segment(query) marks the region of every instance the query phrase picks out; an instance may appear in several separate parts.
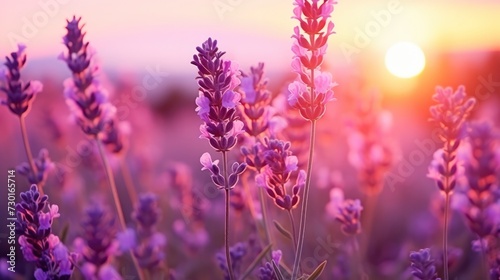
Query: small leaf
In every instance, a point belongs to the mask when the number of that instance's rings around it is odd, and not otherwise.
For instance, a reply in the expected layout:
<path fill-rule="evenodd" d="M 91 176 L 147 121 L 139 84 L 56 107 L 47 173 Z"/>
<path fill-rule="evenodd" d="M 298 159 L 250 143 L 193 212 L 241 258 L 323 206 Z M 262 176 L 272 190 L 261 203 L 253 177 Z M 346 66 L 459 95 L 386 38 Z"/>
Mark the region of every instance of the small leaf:
<path fill-rule="evenodd" d="M 69 230 L 70 225 L 71 224 L 67 223 L 62 230 L 60 235 L 60 239 L 61 243 L 65 243 L 65 241 L 67 237 Z"/>
<path fill-rule="evenodd" d="M 273 222 L 278 231 L 285 237 L 290 240 L 293 240 L 291 233 L 282 226 L 278 221 L 274 220 L 273 221 Z"/>
<path fill-rule="evenodd" d="M 284 277 L 278 267 L 274 260 L 272 260 L 272 265 L 275 273 L 278 280 L 284 280 Z"/>
<path fill-rule="evenodd" d="M 245 272 L 243 273 L 241 278 L 239 279 L 243 280 L 250 275 L 255 268 L 265 256 L 271 249 L 272 248 L 272 244 L 269 244 L 263 249 L 255 259 L 249 266 Z"/>
<path fill-rule="evenodd" d="M 319 275 L 320 276 L 324 269 L 326 265 L 327 261 L 326 260 L 319 264 L 318 266 L 311 274 L 307 279 L 308 280 L 313 280 L 318 279 Z"/>

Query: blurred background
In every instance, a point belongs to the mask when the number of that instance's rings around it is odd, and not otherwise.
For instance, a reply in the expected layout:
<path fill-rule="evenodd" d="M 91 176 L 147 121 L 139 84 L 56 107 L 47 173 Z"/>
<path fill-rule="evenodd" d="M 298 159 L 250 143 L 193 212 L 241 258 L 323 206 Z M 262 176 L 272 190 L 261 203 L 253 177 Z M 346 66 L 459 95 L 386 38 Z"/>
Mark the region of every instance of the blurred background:
<path fill-rule="evenodd" d="M 81 16 L 85 31 L 102 69 L 100 78 L 110 92 L 111 101 L 117 106 L 120 120 L 131 123 L 130 148 L 126 160 L 138 189 L 161 193 L 172 180 L 172 171 L 180 162 L 191 170 L 193 183 L 203 189 L 210 184 L 208 176 L 200 171 L 199 156 L 210 148 L 206 142 L 198 139 L 200 121 L 194 111 L 197 92 L 195 67 L 190 64 L 196 47 L 210 37 L 218 40 L 220 49 L 244 71 L 264 61 L 270 89 L 275 96 L 286 94 L 287 85 L 295 78 L 290 69 L 292 36 L 296 20 L 292 19 L 292 1 L 268 0 L 103 1 L 47 0 L 17 2 L 1 0 L 0 33 L 0 53 L 2 57 L 17 49 L 17 42 L 27 45 L 28 62 L 23 73 L 23 80 L 41 80 L 45 90 L 37 96 L 32 109 L 26 120 L 34 153 L 45 147 L 58 167 L 47 183 L 47 192 L 69 208 L 75 205 L 78 214 L 86 203 L 78 196 L 86 191 L 93 173 L 92 164 L 85 137 L 70 120 L 69 110 L 64 103 L 62 81 L 70 76 L 68 69 L 57 57 L 64 50 L 65 20 Z M 465 86 L 468 95 L 476 98 L 478 102 L 471 118 L 475 120 L 490 120 L 497 128 L 500 121 L 499 101 L 500 89 L 500 2 L 495 0 L 443 0 L 439 1 L 381 0 L 359 0 L 355 1 L 338 1 L 332 16 L 336 34 L 330 36 L 323 70 L 331 72 L 338 85 L 335 89 L 337 101 L 328 105 L 328 113 L 319 123 L 320 142 L 317 147 L 317 184 L 323 177 L 324 185 L 313 198 L 318 200 L 311 212 L 321 213 L 328 202 L 328 193 L 332 180 L 345 187 L 346 197 L 361 197 L 355 168 L 348 164 L 347 132 L 357 105 L 373 93 L 380 98 L 380 106 L 392 114 L 391 138 L 394 142 L 395 159 L 389 172 L 397 179 L 388 182 L 380 195 L 373 219 L 377 222 L 369 249 L 371 262 L 378 265 L 378 279 L 403 279 L 393 275 L 403 270 L 392 261 L 406 257 L 408 250 L 440 244 L 440 229 L 432 215 L 433 199 L 438 193 L 433 181 L 425 177 L 433 154 L 421 147 L 421 143 L 429 143 L 433 147 L 439 147 L 431 136 L 433 125 L 428 122 L 431 98 L 436 86 Z M 17 119 L 5 108 L 0 108 L 0 171 L 13 168 L 26 159 Z M 339 229 L 331 221 L 327 228 L 318 227 L 309 237 L 312 251 L 317 235 L 324 236 Z M 221 211 L 222 194 L 206 197 L 216 211 Z M 416 163 L 409 157 L 413 151 L 421 151 L 426 157 Z M 28 190 L 27 182 L 19 174 L 17 192 Z M 463 257 L 463 271 L 478 264 Z M 166 224 L 172 224 L 178 215 L 166 213 Z M 472 237 L 463 234 L 456 243 L 463 244 Z M 457 229 L 464 228 L 459 215 L 455 215 Z M 211 245 L 213 250 L 223 245 L 219 240 Z M 212 234 L 220 234 L 219 229 L 209 228 Z M 6 189 L 0 188 L 0 197 L 5 197 Z M 76 226 L 69 236 L 78 236 Z M 181 254 L 175 250 L 170 247 L 170 254 Z M 129 202 L 126 210 L 131 211 L 133 203 Z M 5 214 L 3 209 L 0 214 L 2 221 Z M 325 219 L 322 213 L 316 219 Z"/>

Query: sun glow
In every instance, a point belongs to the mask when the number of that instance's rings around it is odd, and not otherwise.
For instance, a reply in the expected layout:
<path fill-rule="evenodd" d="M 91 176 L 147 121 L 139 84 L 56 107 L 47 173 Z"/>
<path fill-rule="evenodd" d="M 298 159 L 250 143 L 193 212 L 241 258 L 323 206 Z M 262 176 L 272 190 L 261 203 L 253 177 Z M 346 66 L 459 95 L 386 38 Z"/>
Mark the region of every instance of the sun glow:
<path fill-rule="evenodd" d="M 423 52 L 420 47 L 413 43 L 407 42 L 400 42 L 395 44 L 387 50 L 385 58 L 385 64 L 389 72 L 395 76 L 402 78 L 410 78 L 416 76 L 421 73 L 425 66 L 425 56 Z"/>

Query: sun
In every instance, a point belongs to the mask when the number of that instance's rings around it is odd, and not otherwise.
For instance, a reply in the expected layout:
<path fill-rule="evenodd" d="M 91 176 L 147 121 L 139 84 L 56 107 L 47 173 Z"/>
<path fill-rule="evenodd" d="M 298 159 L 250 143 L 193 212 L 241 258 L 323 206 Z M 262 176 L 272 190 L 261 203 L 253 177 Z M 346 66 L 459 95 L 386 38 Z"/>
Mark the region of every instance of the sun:
<path fill-rule="evenodd" d="M 386 53 L 385 60 L 385 64 L 389 72 L 394 75 L 401 78 L 410 78 L 416 76 L 421 73 L 425 66 L 425 56 L 423 52 L 420 47 L 413 43 L 407 42 L 400 42 L 395 44 L 388 49 Z"/>

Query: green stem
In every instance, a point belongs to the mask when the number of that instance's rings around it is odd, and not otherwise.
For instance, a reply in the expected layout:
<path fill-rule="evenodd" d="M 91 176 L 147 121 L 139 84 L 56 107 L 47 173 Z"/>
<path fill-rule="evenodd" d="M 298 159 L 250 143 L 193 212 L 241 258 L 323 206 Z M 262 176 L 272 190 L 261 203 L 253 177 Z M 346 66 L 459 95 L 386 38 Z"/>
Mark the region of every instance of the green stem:
<path fill-rule="evenodd" d="M 264 190 L 261 188 L 259 188 L 259 197 L 261 208 L 263 223 L 265 232 L 266 240 L 267 244 L 272 244 L 268 224 L 267 210 L 266 201 L 264 195 Z"/>
<path fill-rule="evenodd" d="M 307 215 L 308 197 L 309 195 L 311 178 L 315 138 L 316 122 L 315 120 L 311 120 L 310 142 L 308 163 L 307 170 L 306 184 L 304 190 L 303 198 L 302 202 L 301 215 L 299 227 L 298 243 L 294 263 L 292 274 L 292 280 L 297 279 L 300 263 L 303 246 L 305 235 L 306 221 Z"/>
<path fill-rule="evenodd" d="M 96 137 L 95 139 L 98 147 L 100 156 L 103 163 L 109 185 L 111 189 L 112 194 L 115 205 L 122 230 L 126 230 L 126 224 L 122 208 L 119 197 L 111 167 L 109 163 L 105 154 L 103 146 L 100 140 Z M 142 271 L 137 260 L 132 251 L 129 252 L 131 256 L 136 270 L 139 276 L 139 280 L 143 280 L 145 279 Z"/>
<path fill-rule="evenodd" d="M 297 247 L 297 240 L 296 231 L 295 222 L 293 216 L 291 212 L 291 210 L 286 211 L 288 212 L 289 217 L 292 229 L 292 234 L 293 240 L 294 250 L 296 253 Z"/>
<path fill-rule="evenodd" d="M 223 160 L 223 171 L 225 183 L 225 232 L 224 236 L 225 244 L 225 251 L 228 270 L 230 280 L 235 280 L 234 273 L 232 268 L 230 252 L 229 241 L 229 228 L 230 194 L 230 190 L 228 185 L 227 166 L 228 165 L 227 160 L 227 152 L 222 150 Z"/>
<path fill-rule="evenodd" d="M 19 117 L 21 132 L 24 146 L 26 153 L 33 178 L 37 178 L 38 170 L 34 162 L 34 161 L 31 149 L 29 143 L 25 121 L 25 117 L 24 115 Z M 37 186 L 39 191 L 42 196 L 43 194 L 43 188 L 42 184 L 38 184 Z"/>

